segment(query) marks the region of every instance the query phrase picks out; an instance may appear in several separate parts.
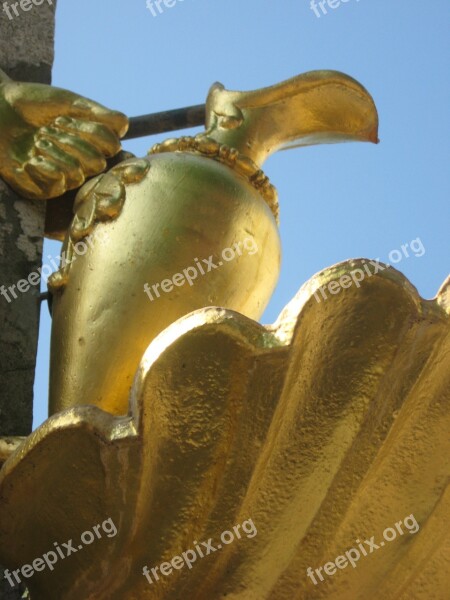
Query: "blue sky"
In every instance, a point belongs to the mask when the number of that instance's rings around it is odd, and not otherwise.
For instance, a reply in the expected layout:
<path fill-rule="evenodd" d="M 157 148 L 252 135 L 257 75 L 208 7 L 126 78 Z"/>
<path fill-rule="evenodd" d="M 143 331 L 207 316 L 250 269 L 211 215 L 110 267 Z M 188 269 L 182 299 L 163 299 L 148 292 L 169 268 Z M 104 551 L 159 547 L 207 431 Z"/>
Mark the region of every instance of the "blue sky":
<path fill-rule="evenodd" d="M 397 266 L 427 299 L 433 297 L 449 272 L 450 245 L 449 170 L 449 45 L 448 26 L 450 11 L 448 0 L 419 1 L 365 0 L 330 1 L 336 7 L 317 17 L 306 0 L 178 0 L 155 18 L 144 0 L 58 0 L 54 85 L 67 88 L 132 116 L 204 102 L 210 85 L 219 80 L 229 89 L 244 90 L 267 86 L 309 70 L 332 69 L 343 71 L 360 81 L 374 97 L 380 115 L 380 144 L 342 144 L 289 150 L 270 157 L 264 169 L 279 190 L 283 262 L 279 284 L 261 322 L 271 323 L 304 282 L 317 272 L 344 259 L 358 257 L 379 258 L 387 263 L 389 253 L 419 237 L 425 249 L 424 256 L 405 258 Z M 46 419 L 47 409 L 50 317 L 43 306 L 35 392 L 35 427 Z M 151 145 L 167 135 L 126 142 L 124 148 L 143 156 Z M 44 254 L 59 255 L 59 244 L 47 241 Z"/>

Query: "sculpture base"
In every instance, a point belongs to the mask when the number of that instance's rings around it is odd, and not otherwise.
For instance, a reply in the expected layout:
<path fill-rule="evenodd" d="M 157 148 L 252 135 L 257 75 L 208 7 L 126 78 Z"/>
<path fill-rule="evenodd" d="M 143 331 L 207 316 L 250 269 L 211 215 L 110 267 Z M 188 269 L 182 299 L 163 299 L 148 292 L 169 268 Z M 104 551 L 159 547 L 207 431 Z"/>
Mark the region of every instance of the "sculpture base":
<path fill-rule="evenodd" d="M 402 274 L 389 268 L 356 284 L 347 283 L 364 264 L 359 259 L 334 266 L 311 278 L 272 326 L 264 327 L 236 313 L 218 308 L 200 309 L 170 326 L 152 342 L 142 360 L 132 391 L 129 416 L 115 417 L 94 407 L 80 406 L 53 416 L 28 438 L 2 468 L 0 479 L 0 562 L 7 564 L 29 586 L 34 600 L 182 598 L 197 599 L 231 598 L 291 600 L 295 598 L 445 598 L 449 586 L 448 555 L 450 380 L 449 284 L 445 285 L 434 301 L 423 301 Z M 217 548 L 189 566 L 173 560 L 207 539 Z M 66 554 L 68 539 L 75 551 L 42 569 L 36 559 L 59 549 Z M 258 534 L 238 537 L 233 527 L 251 520 Z M 354 566 L 338 559 L 354 548 L 360 555 Z M 234 532 L 234 542 L 217 545 L 225 531 Z"/>

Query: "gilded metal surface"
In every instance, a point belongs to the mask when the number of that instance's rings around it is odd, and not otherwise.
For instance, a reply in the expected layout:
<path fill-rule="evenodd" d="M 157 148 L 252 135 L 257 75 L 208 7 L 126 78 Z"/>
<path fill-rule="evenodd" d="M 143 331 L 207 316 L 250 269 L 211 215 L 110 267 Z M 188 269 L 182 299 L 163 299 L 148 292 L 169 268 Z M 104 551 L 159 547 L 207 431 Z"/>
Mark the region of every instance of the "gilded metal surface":
<path fill-rule="evenodd" d="M 45 226 L 44 233 L 45 237 L 63 242 L 70 227 L 74 214 L 75 200 L 80 189 L 75 189 L 67 192 L 63 195 L 46 201 L 45 218 Z M 135 155 L 127 151 L 122 150 L 113 157 L 107 159 L 107 164 L 106 171 L 109 171 L 119 164 L 132 158 L 136 158 Z"/>
<path fill-rule="evenodd" d="M 169 139 L 161 143 L 156 144 L 150 149 L 149 154 L 156 154 L 164 152 L 173 152 L 180 151 L 197 153 L 207 156 L 225 164 L 244 177 L 258 190 L 267 203 L 278 223 L 279 209 L 277 192 L 275 187 L 271 184 L 269 179 L 259 167 L 250 159 L 236 150 L 224 144 L 221 145 L 212 138 L 205 137 L 204 133 L 194 137 L 185 137 Z"/>
<path fill-rule="evenodd" d="M 194 310 L 207 306 L 221 306 L 236 310 L 255 320 L 261 316 L 277 282 L 280 265 L 280 240 L 275 220 L 269 208 L 255 188 L 225 165 L 205 157 L 188 153 L 175 152 L 148 156 L 149 168 L 141 181 L 126 185 L 126 199 L 117 218 L 94 225 L 86 252 L 72 263 L 67 284 L 54 294 L 51 355 L 50 408 L 52 414 L 76 404 L 94 404 L 114 414 L 126 414 L 130 389 L 141 358 L 151 340 L 174 321 Z M 161 284 L 195 265 L 199 262 L 206 268 L 189 285 L 187 280 L 167 292 L 162 291 Z M 241 243 L 241 255 L 228 262 L 222 258 L 223 251 L 232 248 Z M 144 284 L 161 286 L 150 297 L 144 291 Z M 253 248 L 252 253 L 242 250 L 244 241 Z M 210 257 L 216 268 L 209 270 L 205 263 Z"/>
<path fill-rule="evenodd" d="M 25 198 L 48 199 L 57 197 L 82 185 L 86 178 L 99 174 L 106 168 L 106 158 L 120 152 L 120 137 L 124 136 L 128 128 L 128 120 L 126 116 L 69 91 L 40 84 L 14 82 L 0 69 L 0 176 Z M 211 88 L 206 107 L 207 135 L 223 146 L 235 149 L 260 166 L 270 153 L 284 147 L 343 141 L 377 141 L 377 113 L 372 99 L 366 90 L 355 80 L 339 72 L 322 70 L 305 73 L 273 86 L 248 92 L 227 91 L 219 82 Z M 263 193 L 271 194 L 270 185 L 261 178 Z"/>
<path fill-rule="evenodd" d="M 68 91 L 41 84 L 14 82 L 0 69 L 0 175 L 13 189 L 26 198 L 45 199 L 56 197 L 83 184 L 86 178 L 96 175 L 105 169 L 107 157 L 113 156 L 120 151 L 120 138 L 127 132 L 128 120 L 122 113 L 105 108 L 99 104 Z"/>
<path fill-rule="evenodd" d="M 116 537 L 101 539 L 27 580 L 34 600 L 218 600 L 224 597 L 242 600 L 310 600 L 329 599 L 443 600 L 449 595 L 449 519 L 450 334 L 449 281 L 433 301 L 422 300 L 408 281 L 394 269 L 388 269 L 319 302 L 313 294 L 321 287 L 363 265 L 361 261 L 350 261 L 325 270 L 306 283 L 273 326 L 264 327 L 230 310 L 204 308 L 174 323 L 152 342 L 143 358 L 130 397 L 130 416 L 115 417 L 94 407 L 74 407 L 51 418 L 33 433 L 2 469 L 0 477 L 0 561 L 13 570 L 52 549 L 55 542 L 78 538 L 81 532 L 111 517 L 119 530 Z M 355 539 L 369 539 L 411 513 L 421 527 L 417 533 L 401 537 L 315 586 L 309 579 L 305 569 L 325 564 L 355 544 Z M 256 537 L 241 539 L 150 585 L 142 573 L 143 565 L 154 567 L 193 546 L 194 541 L 217 539 L 221 532 L 251 517 L 257 529 Z"/>
<path fill-rule="evenodd" d="M 78 404 L 93 404 L 115 414 L 126 414 L 129 391 L 143 352 L 154 337 L 177 319 L 194 310 L 211 305 L 237 310 L 253 320 L 261 316 L 277 282 L 280 264 L 280 244 L 276 222 L 278 207 L 275 190 L 261 170 L 261 163 L 272 152 L 293 142 L 300 144 L 348 140 L 377 141 L 377 113 L 372 98 L 362 86 L 344 74 L 328 71 L 318 71 L 299 76 L 275 86 L 251 92 L 227 92 L 218 84 L 212 87 L 207 104 L 207 131 L 196 138 L 169 140 L 156 147 L 147 159 L 150 165 L 142 180 L 131 184 L 124 183 L 125 200 L 121 189 L 121 212 L 114 220 L 83 229 L 85 236 L 89 230 L 93 238 L 86 253 L 72 263 L 70 281 L 64 273 L 52 280 L 53 289 L 57 288 L 53 302 L 50 396 L 51 414 Z M 199 261 L 218 258 L 220 268 L 197 277 L 193 285 L 185 285 L 153 298 L 144 293 L 144 285 L 161 285 Z M 257 254 L 240 256 L 231 262 L 220 261 L 221 253 L 249 239 L 258 249 Z M 90 193 L 94 184 L 88 183 L 80 198 Z M 90 203 L 84 203 L 82 211 L 89 211 Z"/>
<path fill-rule="evenodd" d="M 277 150 L 291 147 L 348 141 L 363 141 L 378 142 L 378 117 L 374 102 L 367 90 L 351 77 L 336 71 L 319 70 L 305 73 L 273 86 L 248 92 L 228 91 L 219 82 L 211 88 L 207 102 L 207 135 L 240 151 L 259 165 L 263 164 L 267 157 Z"/>
<path fill-rule="evenodd" d="M 129 159 L 112 168 L 108 173 L 97 176 L 82 187 L 76 197 L 74 205 L 74 216 L 65 239 L 62 250 L 66 258 L 67 264 L 62 265 L 58 271 L 52 274 L 48 281 L 49 291 L 54 292 L 67 284 L 72 263 L 76 258 L 76 244 L 92 234 L 96 223 L 109 221 L 118 217 L 125 201 L 125 185 L 137 183 L 143 179 L 149 168 L 149 161 L 145 159 Z"/>
<path fill-rule="evenodd" d="M 4 463 L 26 439 L 25 437 L 0 437 L 0 468 Z"/>

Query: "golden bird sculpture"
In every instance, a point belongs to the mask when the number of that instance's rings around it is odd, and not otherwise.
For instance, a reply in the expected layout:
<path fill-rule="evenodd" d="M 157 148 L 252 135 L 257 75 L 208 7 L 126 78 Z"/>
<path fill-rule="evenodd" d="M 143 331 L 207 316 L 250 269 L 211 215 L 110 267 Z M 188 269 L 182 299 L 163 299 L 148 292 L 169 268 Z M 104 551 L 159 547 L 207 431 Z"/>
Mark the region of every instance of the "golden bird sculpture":
<path fill-rule="evenodd" d="M 449 417 L 450 390 L 449 283 L 445 283 L 435 299 L 426 302 L 399 272 L 390 267 L 318 303 L 317 290 L 362 270 L 365 260 L 345 261 L 318 274 L 305 284 L 272 327 L 257 323 L 279 278 L 280 250 L 277 191 L 262 170 L 264 159 L 280 148 L 351 140 L 377 142 L 378 115 L 372 97 L 357 81 L 334 71 L 313 71 L 253 92 L 233 92 L 216 83 L 208 95 L 205 132 L 157 143 L 145 158 L 129 158 L 106 171 L 106 159 L 119 151 L 127 117 L 62 89 L 0 80 L 0 112 L 9 135 L 0 140 L 0 175 L 23 196 L 46 200 L 85 183 L 76 196 L 73 218 L 62 245 L 66 261 L 49 281 L 53 302 L 50 399 L 50 418 L 11 453 L 5 441 L 0 451 L 9 456 L 0 472 L 0 559 L 13 583 L 19 578 L 29 587 L 33 600 L 213 600 L 225 597 L 240 600 L 388 599 L 445 600 L 449 587 Z"/>

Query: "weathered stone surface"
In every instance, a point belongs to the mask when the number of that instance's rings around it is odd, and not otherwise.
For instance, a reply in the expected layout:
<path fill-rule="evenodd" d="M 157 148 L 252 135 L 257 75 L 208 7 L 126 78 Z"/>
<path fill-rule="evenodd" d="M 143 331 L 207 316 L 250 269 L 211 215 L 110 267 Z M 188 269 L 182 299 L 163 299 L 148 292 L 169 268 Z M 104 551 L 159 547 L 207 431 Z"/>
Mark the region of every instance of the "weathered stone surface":
<path fill-rule="evenodd" d="M 26 81 L 37 81 L 45 83 L 50 81 L 54 52 L 54 15 L 56 4 L 56 0 L 49 4 L 49 0 L 45 0 L 41 6 L 32 5 L 30 10 L 24 11 L 18 6 L 19 16 L 15 16 L 13 9 L 9 11 L 13 18 L 9 19 L 7 14 L 2 7 L 0 14 L 0 67 L 14 79 Z M 10 0 L 5 4 L 12 5 Z"/>
<path fill-rule="evenodd" d="M 9 301 L 0 295 L 0 436 L 15 435 L 26 435 L 31 431 L 33 388 L 39 317 L 39 286 L 33 286 L 26 294 L 15 291 L 16 299 L 8 292 Z M 20 4 L 16 4 L 18 17 L 10 7 L 10 20 L 2 2 L 0 9 L 0 67 L 14 80 L 50 83 L 54 51 L 54 32 L 56 0 L 46 0 L 41 6 L 32 5 L 28 11 L 22 10 Z M 0 285 L 8 287 L 29 276 L 41 266 L 44 225 L 44 204 L 23 200 L 0 180 Z M 3 576 L 3 571 L 0 566 L 0 599 L 5 600 L 16 600 L 23 597 L 23 589 L 12 589 Z"/>
<path fill-rule="evenodd" d="M 15 291 L 16 299 L 10 291 L 6 297 L 0 295 L 0 435 L 25 435 L 30 431 L 32 416 L 32 398 L 39 315 L 38 286 L 33 286 L 30 291 L 23 293 Z M 30 10 L 24 11 L 16 4 L 20 16 L 15 16 L 13 8 L 9 8 L 9 16 L 3 9 L 0 13 L 0 67 L 15 80 L 50 82 L 54 51 L 54 15 L 56 1 L 47 1 L 38 7 L 32 4 Z M 0 284 L 9 287 L 26 278 L 41 265 L 45 205 L 20 199 L 7 185 L 0 181 Z"/>
<path fill-rule="evenodd" d="M 25 293 L 20 293 L 17 289 L 7 290 L 6 296 L 0 296 L 0 436 L 26 435 L 31 431 L 33 388 L 38 330 L 39 306 L 39 285 L 34 285 Z M 7 288 L 28 277 L 32 271 L 37 271 L 41 264 L 44 215 L 44 206 L 20 198 L 0 180 L 0 284 Z"/>

